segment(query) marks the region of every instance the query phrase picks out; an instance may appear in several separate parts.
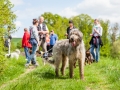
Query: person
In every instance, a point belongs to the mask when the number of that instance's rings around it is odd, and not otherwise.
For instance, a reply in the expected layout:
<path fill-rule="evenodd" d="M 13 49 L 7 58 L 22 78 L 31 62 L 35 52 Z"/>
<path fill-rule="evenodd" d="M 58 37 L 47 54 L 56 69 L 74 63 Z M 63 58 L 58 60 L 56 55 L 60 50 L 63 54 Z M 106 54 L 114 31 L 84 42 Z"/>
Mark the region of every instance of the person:
<path fill-rule="evenodd" d="M 37 28 L 39 33 L 39 41 L 40 45 L 38 49 L 38 51 L 41 45 L 43 52 L 47 52 L 46 43 L 46 34 L 49 33 L 47 25 L 44 23 L 44 17 L 40 16 L 39 19 L 39 24 Z"/>
<path fill-rule="evenodd" d="M 58 39 L 58 36 L 54 33 L 53 29 L 50 33 L 50 52 L 52 55 L 52 49 Z"/>
<path fill-rule="evenodd" d="M 37 19 L 33 19 L 33 26 L 30 27 L 30 41 L 32 45 L 32 52 L 28 58 L 27 63 L 25 65 L 27 68 L 29 66 L 30 62 L 31 61 L 33 65 L 38 66 L 38 63 L 36 63 L 36 52 L 37 48 L 39 45 L 39 39 L 37 27 L 38 25 L 38 20 Z"/>
<path fill-rule="evenodd" d="M 47 50 L 49 53 L 50 45 L 50 36 L 47 32 L 46 36 L 46 40 L 47 46 Z"/>
<path fill-rule="evenodd" d="M 30 39 L 30 33 L 29 33 L 27 28 L 24 28 L 24 34 L 22 40 L 22 46 L 24 49 L 25 54 L 26 58 L 27 61 L 30 54 L 29 53 L 29 48 L 31 48 L 32 47 L 29 41 Z"/>
<path fill-rule="evenodd" d="M 92 30 L 92 34 L 89 35 L 92 36 L 90 43 L 91 46 L 90 51 L 95 61 L 98 62 L 99 61 L 100 53 L 99 54 L 100 48 L 100 44 L 102 47 L 102 42 L 101 38 L 102 34 L 102 28 L 100 24 L 99 25 L 99 20 L 97 19 L 94 20 L 94 25 Z M 95 51 L 95 52 L 94 53 L 94 51 Z"/>
<path fill-rule="evenodd" d="M 66 35 L 68 40 L 69 38 L 69 34 L 71 30 L 75 28 L 72 20 L 69 20 L 69 28 L 68 26 L 67 31 L 65 35 L 65 37 Z"/>

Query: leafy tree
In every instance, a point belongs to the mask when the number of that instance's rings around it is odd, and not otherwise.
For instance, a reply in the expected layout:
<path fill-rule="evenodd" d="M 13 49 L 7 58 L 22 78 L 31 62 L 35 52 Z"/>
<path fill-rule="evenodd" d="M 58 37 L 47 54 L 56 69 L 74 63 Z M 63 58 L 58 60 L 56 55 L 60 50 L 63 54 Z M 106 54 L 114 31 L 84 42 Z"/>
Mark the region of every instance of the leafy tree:
<path fill-rule="evenodd" d="M 112 42 L 112 45 L 117 39 L 118 36 L 119 38 L 119 31 L 118 33 L 119 28 L 119 24 L 117 23 L 116 23 L 112 26 L 114 27 L 111 27 L 110 37 Z"/>
<path fill-rule="evenodd" d="M 16 17 L 16 16 L 11 9 L 12 9 L 13 5 L 9 0 L 0 0 L 0 74 L 2 69 L 3 71 L 3 67 L 4 59 L 5 61 L 3 54 L 4 56 L 3 52 L 4 48 L 3 50 L 4 46 L 3 42 L 4 44 L 4 38 L 3 38 L 6 34 L 8 37 L 9 34 L 15 31 L 14 28 L 15 30 L 15 26 L 14 21 Z"/>
<path fill-rule="evenodd" d="M 101 49 L 101 55 L 105 56 L 109 56 L 110 54 L 110 50 L 111 50 L 109 36 L 109 30 L 108 32 L 109 28 L 109 24 L 110 24 L 109 20 L 104 21 L 101 19 L 100 18 L 100 23 L 103 29 L 102 35 L 101 39 L 102 38 L 103 43 L 103 47 Z"/>
<path fill-rule="evenodd" d="M 54 30 L 57 35 L 58 35 L 59 39 L 65 38 L 64 35 L 66 32 L 66 30 L 68 26 L 68 19 L 64 17 L 62 17 L 57 14 L 53 14 L 49 12 L 47 12 L 41 15 L 45 18 L 45 23 L 46 23 L 49 29 L 49 31 Z"/>
<path fill-rule="evenodd" d="M 72 18 L 74 22 L 75 27 L 79 29 L 79 31 L 80 29 L 84 36 L 85 37 L 83 37 L 86 49 L 88 49 L 90 47 L 89 44 L 90 38 L 91 40 L 90 33 L 92 32 L 93 20 L 89 15 L 85 14 L 81 14 Z"/>

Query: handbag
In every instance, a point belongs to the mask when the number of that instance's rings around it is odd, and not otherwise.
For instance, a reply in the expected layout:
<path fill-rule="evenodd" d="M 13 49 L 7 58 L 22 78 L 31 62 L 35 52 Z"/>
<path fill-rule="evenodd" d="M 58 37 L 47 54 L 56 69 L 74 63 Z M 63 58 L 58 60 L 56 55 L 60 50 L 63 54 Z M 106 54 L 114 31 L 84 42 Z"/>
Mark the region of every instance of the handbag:
<path fill-rule="evenodd" d="M 31 38 L 29 42 L 33 45 L 37 45 L 38 44 L 35 38 Z"/>

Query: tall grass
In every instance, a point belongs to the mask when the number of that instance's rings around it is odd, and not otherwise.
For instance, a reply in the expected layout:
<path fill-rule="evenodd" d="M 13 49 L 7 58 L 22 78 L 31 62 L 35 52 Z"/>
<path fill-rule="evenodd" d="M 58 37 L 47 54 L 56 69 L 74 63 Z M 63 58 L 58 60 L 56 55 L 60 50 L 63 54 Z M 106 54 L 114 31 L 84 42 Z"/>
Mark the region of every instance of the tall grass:
<path fill-rule="evenodd" d="M 24 57 L 20 57 L 18 60 L 14 59 L 10 59 L 10 58 L 5 61 L 5 65 L 4 70 L 0 75 L 0 85 L 2 85 L 4 83 L 17 77 L 21 74 L 24 73 L 25 69 L 24 66 L 25 62 L 25 58 Z"/>
<path fill-rule="evenodd" d="M 38 58 L 38 59 L 40 66 L 37 68 L 32 72 L 22 77 L 16 81 L 12 83 L 11 83 L 4 88 L 1 89 L 4 90 L 120 90 L 120 60 L 114 60 L 110 58 L 106 58 L 102 57 L 100 61 L 101 62 L 90 64 L 92 65 L 86 65 L 85 68 L 85 80 L 83 81 L 82 82 L 79 78 L 79 69 L 78 67 L 74 69 L 74 78 L 72 79 L 69 78 L 69 71 L 67 67 L 66 71 L 66 75 L 65 76 L 55 77 L 54 68 L 49 65 L 47 65 L 43 66 L 41 59 Z M 21 67 L 23 67 L 22 65 Z"/>

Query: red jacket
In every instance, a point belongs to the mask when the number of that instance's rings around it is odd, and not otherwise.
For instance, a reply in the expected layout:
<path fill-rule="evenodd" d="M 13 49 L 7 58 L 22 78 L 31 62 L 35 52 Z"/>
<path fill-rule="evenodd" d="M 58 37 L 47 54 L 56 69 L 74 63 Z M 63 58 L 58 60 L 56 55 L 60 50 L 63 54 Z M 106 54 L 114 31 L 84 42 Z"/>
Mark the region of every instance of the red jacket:
<path fill-rule="evenodd" d="M 22 47 L 26 47 L 25 46 L 30 48 L 31 47 L 32 47 L 30 43 L 29 44 L 30 34 L 28 31 L 26 31 L 23 36 L 22 41 Z"/>

